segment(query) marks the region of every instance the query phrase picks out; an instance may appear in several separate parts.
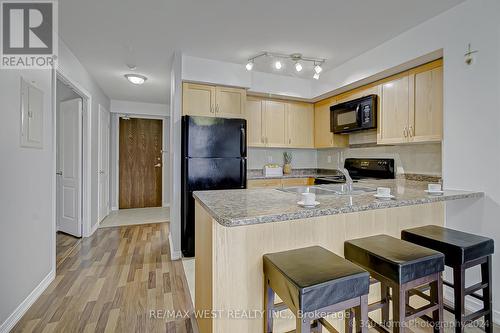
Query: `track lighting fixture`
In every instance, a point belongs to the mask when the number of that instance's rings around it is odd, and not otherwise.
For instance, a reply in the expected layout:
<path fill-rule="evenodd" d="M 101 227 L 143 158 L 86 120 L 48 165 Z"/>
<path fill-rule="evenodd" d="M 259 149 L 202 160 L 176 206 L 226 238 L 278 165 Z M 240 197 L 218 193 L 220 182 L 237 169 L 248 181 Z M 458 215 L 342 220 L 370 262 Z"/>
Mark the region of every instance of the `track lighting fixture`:
<path fill-rule="evenodd" d="M 315 74 L 319 74 L 321 73 L 323 69 L 322 68 L 318 63 L 316 66 L 315 64 L 314 71 L 317 73 Z"/>
<path fill-rule="evenodd" d="M 272 63 L 273 69 L 277 70 L 281 70 L 286 69 L 287 64 L 293 65 L 297 73 L 301 72 L 305 69 L 312 69 L 314 74 L 313 79 L 319 79 L 320 75 L 319 75 L 323 70 L 322 65 L 325 63 L 326 59 L 306 57 L 299 53 L 294 53 L 289 55 L 269 52 L 263 52 L 261 53 L 249 58 L 245 66 L 248 71 L 252 70 L 255 64 L 255 60 L 263 57 L 270 57 L 276 59 Z M 304 66 L 308 63 L 312 63 L 312 67 Z"/>

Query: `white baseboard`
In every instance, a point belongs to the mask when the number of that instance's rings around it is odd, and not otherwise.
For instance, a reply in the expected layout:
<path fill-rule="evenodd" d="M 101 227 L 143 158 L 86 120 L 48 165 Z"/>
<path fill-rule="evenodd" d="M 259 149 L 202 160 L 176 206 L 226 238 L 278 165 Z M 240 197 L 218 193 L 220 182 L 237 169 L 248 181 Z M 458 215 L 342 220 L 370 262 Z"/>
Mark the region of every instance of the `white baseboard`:
<path fill-rule="evenodd" d="M 56 273 L 55 269 L 50 272 L 28 296 L 21 303 L 14 311 L 0 326 L 0 333 L 8 333 L 17 323 L 27 311 L 31 306 L 39 297 L 45 290 L 55 278 Z"/>
<path fill-rule="evenodd" d="M 114 206 L 110 208 L 112 209 L 110 210 L 114 211 L 118 211 L 119 209 L 119 208 Z"/>
<path fill-rule="evenodd" d="M 166 208 L 169 207 L 170 207 L 170 203 L 164 202 L 162 203 L 162 207 Z"/>
<path fill-rule="evenodd" d="M 170 249 L 171 255 L 171 260 L 177 260 L 182 258 L 182 252 L 180 251 L 174 251 L 172 243 L 171 233 L 169 232 L 168 238 L 169 242 Z"/>
<path fill-rule="evenodd" d="M 96 222 L 91 228 L 89 232 L 85 237 L 89 237 L 93 235 L 94 233 L 98 228 L 100 224 L 100 222 Z"/>
<path fill-rule="evenodd" d="M 484 307 L 483 306 L 482 302 L 474 298 L 468 297 L 465 302 L 465 308 L 471 312 L 475 312 L 480 310 Z M 444 296 L 445 300 L 446 300 L 452 304 L 453 304 L 454 300 L 454 296 L 453 292 L 451 288 L 446 287 L 444 290 Z M 493 322 L 496 324 L 500 325 L 500 311 L 498 310 L 493 309 Z"/>

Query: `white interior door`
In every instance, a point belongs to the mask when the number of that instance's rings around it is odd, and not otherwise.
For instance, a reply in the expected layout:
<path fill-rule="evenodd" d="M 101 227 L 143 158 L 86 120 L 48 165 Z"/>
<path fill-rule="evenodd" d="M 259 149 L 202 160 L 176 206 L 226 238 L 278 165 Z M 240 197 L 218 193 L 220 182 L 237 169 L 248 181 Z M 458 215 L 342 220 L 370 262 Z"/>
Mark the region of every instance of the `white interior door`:
<path fill-rule="evenodd" d="M 110 113 L 101 106 L 99 106 L 99 133 L 98 137 L 99 153 L 99 162 L 98 160 L 99 168 L 99 192 L 98 196 L 99 206 L 99 222 L 103 220 L 109 213 L 109 150 L 110 142 L 109 144 L 110 132 Z"/>
<path fill-rule="evenodd" d="M 60 103 L 57 118 L 57 124 L 58 128 L 57 137 L 57 221 L 58 230 L 78 237 L 82 236 L 81 200 L 82 164 L 82 100 L 79 98 Z"/>

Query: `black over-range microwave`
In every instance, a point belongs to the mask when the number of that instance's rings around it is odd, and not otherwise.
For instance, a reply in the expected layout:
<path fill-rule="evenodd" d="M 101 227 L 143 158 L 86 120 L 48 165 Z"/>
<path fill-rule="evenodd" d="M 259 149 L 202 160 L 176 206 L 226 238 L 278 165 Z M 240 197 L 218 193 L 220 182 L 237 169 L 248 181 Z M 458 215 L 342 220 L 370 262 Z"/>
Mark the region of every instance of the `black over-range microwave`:
<path fill-rule="evenodd" d="M 330 109 L 330 116 L 331 132 L 337 134 L 376 128 L 377 124 L 376 120 L 377 114 L 377 95 L 374 94 L 346 102 L 331 106 Z"/>

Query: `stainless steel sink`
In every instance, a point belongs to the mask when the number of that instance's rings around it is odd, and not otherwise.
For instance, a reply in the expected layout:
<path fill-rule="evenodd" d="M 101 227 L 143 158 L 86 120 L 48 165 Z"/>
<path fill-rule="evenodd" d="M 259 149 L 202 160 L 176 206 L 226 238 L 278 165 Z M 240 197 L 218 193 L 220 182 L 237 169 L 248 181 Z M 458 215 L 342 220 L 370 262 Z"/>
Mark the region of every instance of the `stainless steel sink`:
<path fill-rule="evenodd" d="M 279 191 L 290 193 L 294 193 L 299 195 L 302 193 L 314 193 L 317 195 L 336 195 L 335 191 L 322 188 L 323 187 L 315 186 L 295 186 L 293 187 L 276 188 Z"/>
<path fill-rule="evenodd" d="M 352 191 L 347 191 L 345 184 L 326 184 L 324 185 L 301 186 L 278 188 L 277 190 L 284 192 L 290 193 L 294 193 L 299 195 L 306 192 L 313 193 L 319 196 L 330 195 L 330 196 L 337 195 L 359 195 L 376 191 L 376 189 L 370 187 L 360 186 L 353 186 Z"/>

